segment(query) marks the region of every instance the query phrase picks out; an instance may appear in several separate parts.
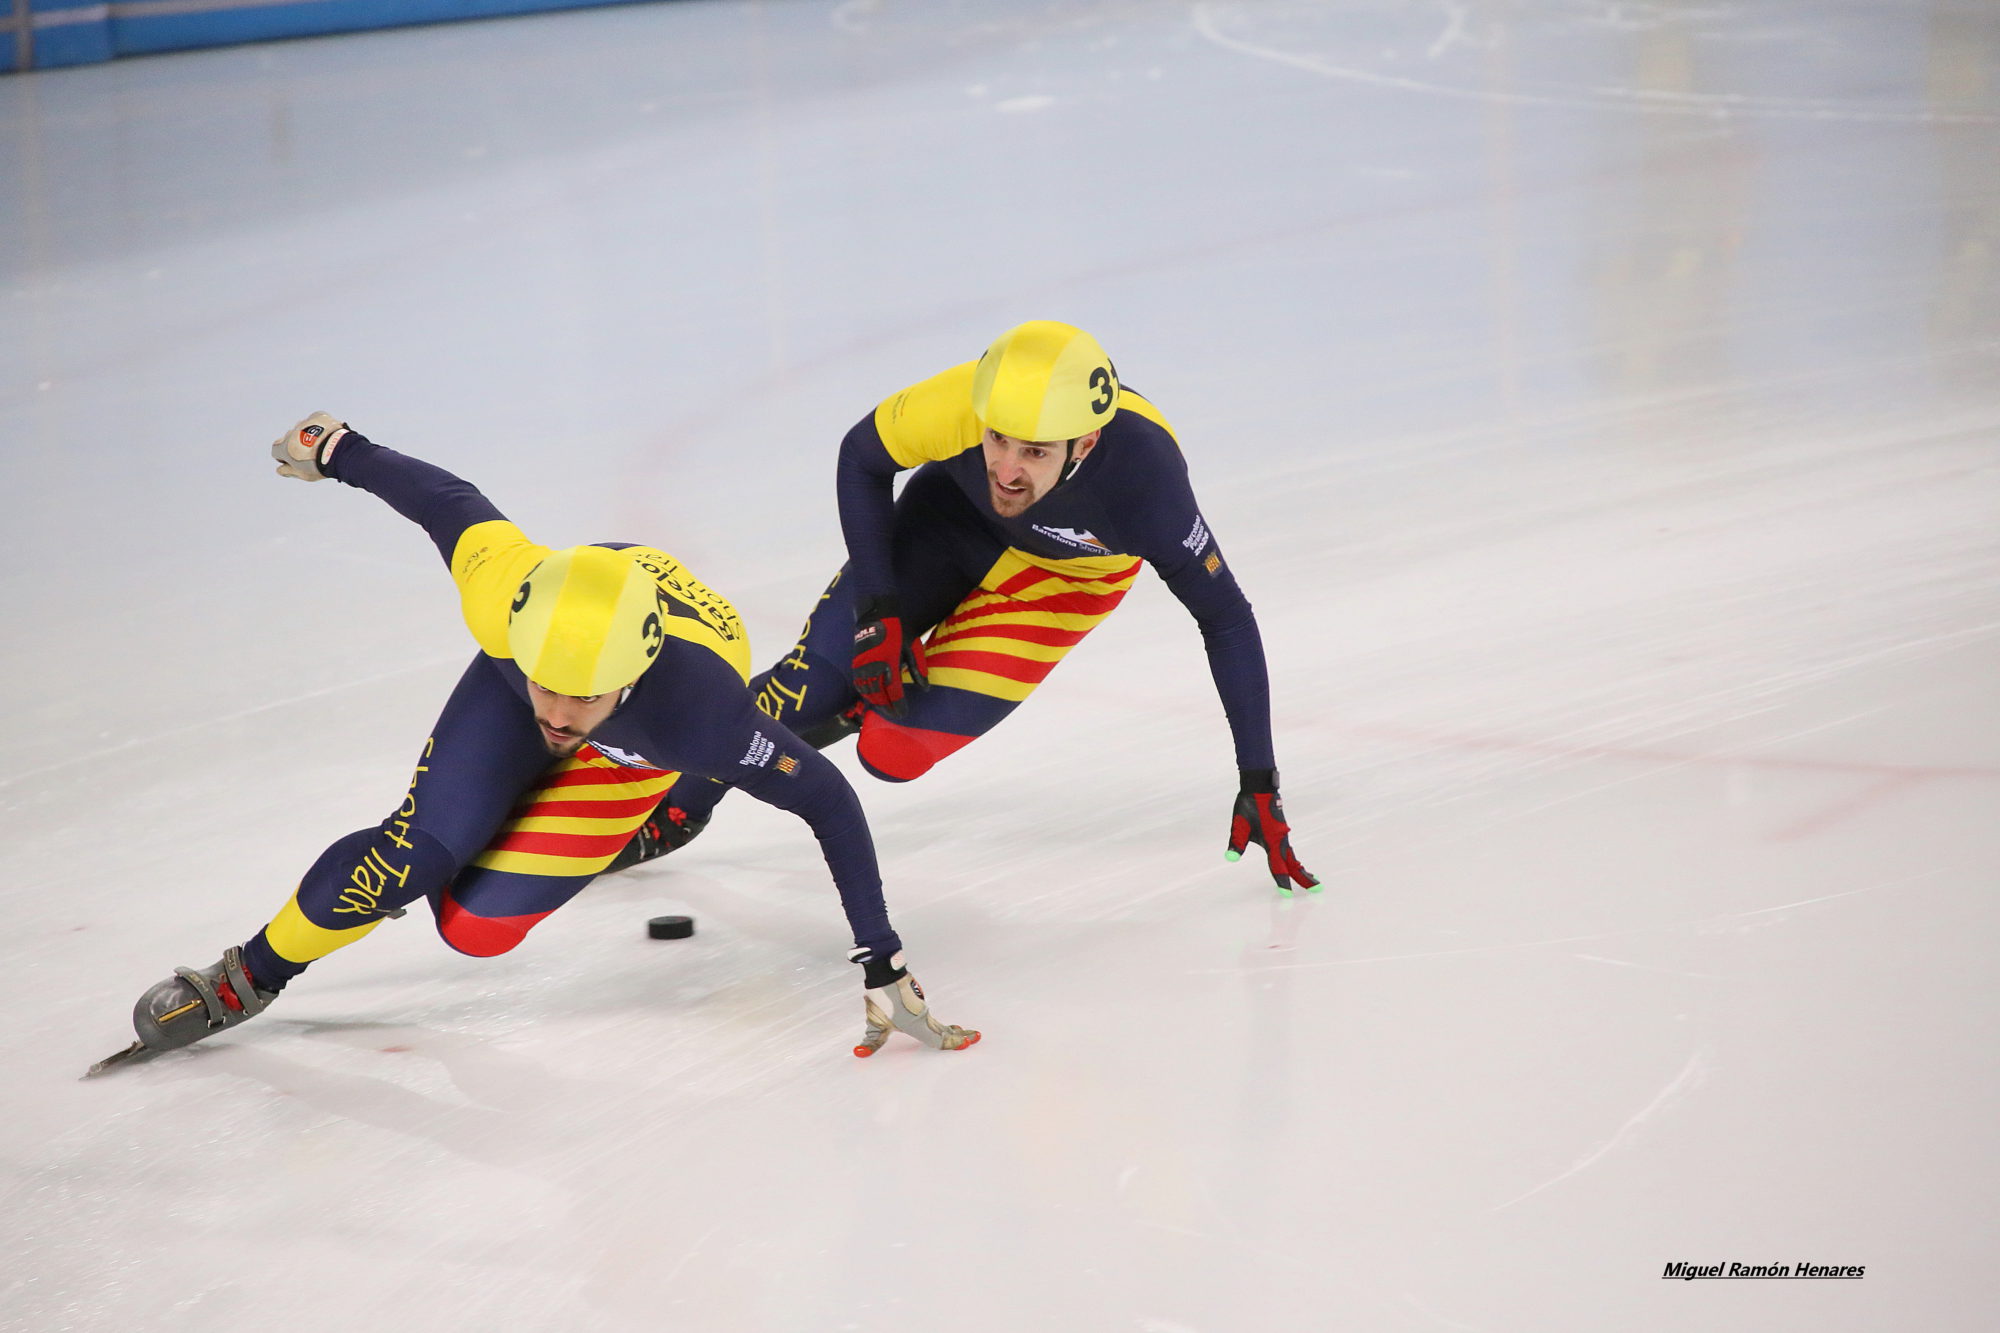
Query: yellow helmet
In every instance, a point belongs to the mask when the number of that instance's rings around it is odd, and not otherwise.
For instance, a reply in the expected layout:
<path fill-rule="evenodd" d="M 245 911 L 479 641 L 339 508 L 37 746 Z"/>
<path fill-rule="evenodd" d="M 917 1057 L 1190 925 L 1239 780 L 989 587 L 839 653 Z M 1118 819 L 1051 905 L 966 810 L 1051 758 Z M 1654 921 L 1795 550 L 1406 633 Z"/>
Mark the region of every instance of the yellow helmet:
<path fill-rule="evenodd" d="M 1053 321 L 1031 321 L 1011 329 L 992 343 L 976 366 L 972 391 L 974 413 L 984 425 L 1003 435 L 1030 441 L 1072 440 L 1106 425 L 1116 413 L 1119 389 L 1115 367 L 1093 336 L 1073 326 Z"/>
<path fill-rule="evenodd" d="M 605 694 L 632 684 L 656 659 L 665 638 L 657 583 L 626 552 L 597 546 L 579 546 L 550 554 L 528 574 L 517 590 L 508 623 L 509 653 L 531 681 L 557 693 L 578 697 Z"/>

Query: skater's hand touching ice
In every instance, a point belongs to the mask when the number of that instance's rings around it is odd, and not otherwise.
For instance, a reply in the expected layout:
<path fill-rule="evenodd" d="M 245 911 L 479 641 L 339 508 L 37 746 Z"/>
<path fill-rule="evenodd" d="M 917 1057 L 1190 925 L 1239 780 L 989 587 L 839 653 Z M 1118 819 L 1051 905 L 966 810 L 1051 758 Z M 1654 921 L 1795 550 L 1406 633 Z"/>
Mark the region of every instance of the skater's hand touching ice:
<path fill-rule="evenodd" d="M 935 1049 L 956 1050 L 975 1045 L 981 1038 L 980 1031 L 940 1024 L 930 1012 L 922 990 L 903 966 L 900 951 L 884 962 L 864 947 L 850 951 L 850 960 L 864 965 L 865 1030 L 862 1042 L 854 1047 L 854 1055 L 866 1058 L 882 1048 L 892 1027 Z"/>
<path fill-rule="evenodd" d="M 1269 869 L 1278 892 L 1290 897 L 1295 886 L 1316 892 L 1322 887 L 1319 880 L 1304 869 L 1289 844 L 1289 830 L 1277 788 L 1276 770 L 1241 770 L 1241 785 L 1233 809 L 1226 859 L 1237 862 L 1251 842 L 1265 849 Z"/>

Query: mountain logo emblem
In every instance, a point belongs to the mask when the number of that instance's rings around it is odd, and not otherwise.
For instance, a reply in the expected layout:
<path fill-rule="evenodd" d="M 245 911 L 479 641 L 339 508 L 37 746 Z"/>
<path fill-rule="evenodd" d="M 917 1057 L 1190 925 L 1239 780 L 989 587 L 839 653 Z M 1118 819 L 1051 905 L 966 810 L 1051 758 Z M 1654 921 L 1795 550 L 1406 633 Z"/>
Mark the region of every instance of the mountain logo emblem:
<path fill-rule="evenodd" d="M 1081 530 L 1036 524 L 1032 526 L 1034 531 L 1072 545 L 1089 548 L 1099 551 L 1108 551 L 1108 547 L 1092 533 L 1087 530 Z"/>

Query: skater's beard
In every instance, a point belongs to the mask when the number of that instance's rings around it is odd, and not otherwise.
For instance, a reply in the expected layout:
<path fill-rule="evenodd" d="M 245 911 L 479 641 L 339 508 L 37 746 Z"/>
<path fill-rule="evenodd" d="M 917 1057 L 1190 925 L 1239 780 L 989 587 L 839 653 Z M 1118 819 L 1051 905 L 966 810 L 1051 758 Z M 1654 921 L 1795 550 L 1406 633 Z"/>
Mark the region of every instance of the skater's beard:
<path fill-rule="evenodd" d="M 614 712 L 623 696 L 623 691 L 580 697 L 559 695 L 530 681 L 529 698 L 538 736 L 547 751 L 556 759 L 572 758 L 585 742 Z"/>
<path fill-rule="evenodd" d="M 554 758 L 561 759 L 573 758 L 587 740 L 590 732 L 577 733 L 562 729 L 552 729 L 543 724 L 538 728 L 545 748 Z M 566 739 L 552 738 L 551 731 L 555 731 L 557 735 Z"/>

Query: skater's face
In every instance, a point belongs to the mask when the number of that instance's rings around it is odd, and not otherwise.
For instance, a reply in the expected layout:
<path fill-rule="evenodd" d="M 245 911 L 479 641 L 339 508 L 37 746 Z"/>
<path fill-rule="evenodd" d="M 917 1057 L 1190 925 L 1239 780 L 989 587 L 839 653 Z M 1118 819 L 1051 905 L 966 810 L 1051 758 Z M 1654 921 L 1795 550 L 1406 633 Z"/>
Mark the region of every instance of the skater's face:
<path fill-rule="evenodd" d="M 986 428 L 981 435 L 989 487 L 989 499 L 994 512 L 1003 517 L 1018 517 L 1058 483 L 1069 452 L 1064 441 L 1025 441 Z M 1094 431 L 1075 439 L 1073 457 L 1079 463 L 1095 446 L 1100 432 Z"/>
<path fill-rule="evenodd" d="M 620 692 L 578 697 L 560 694 L 529 681 L 529 696 L 541 740 L 555 758 L 571 758 L 594 730 L 608 718 L 618 705 Z"/>

